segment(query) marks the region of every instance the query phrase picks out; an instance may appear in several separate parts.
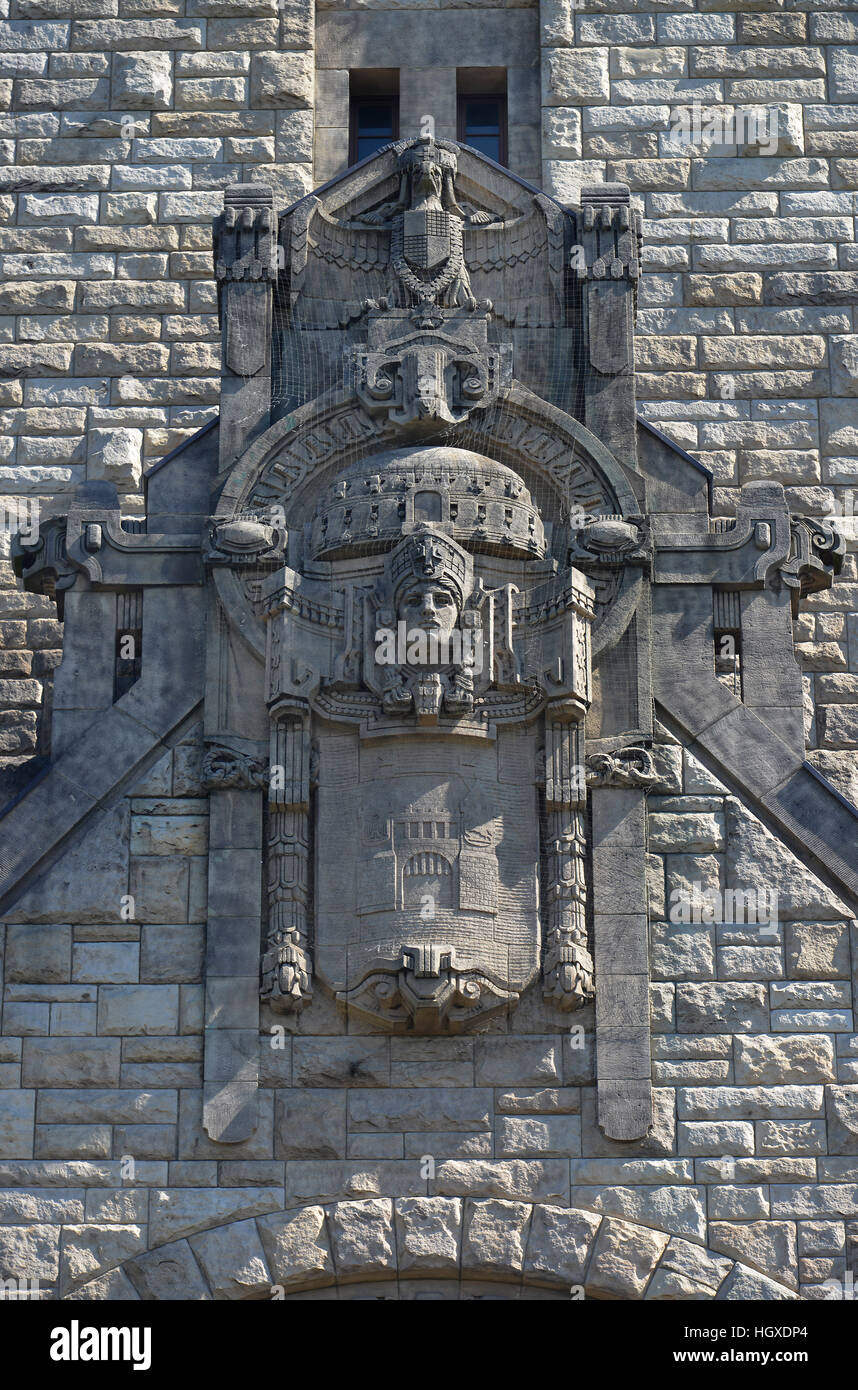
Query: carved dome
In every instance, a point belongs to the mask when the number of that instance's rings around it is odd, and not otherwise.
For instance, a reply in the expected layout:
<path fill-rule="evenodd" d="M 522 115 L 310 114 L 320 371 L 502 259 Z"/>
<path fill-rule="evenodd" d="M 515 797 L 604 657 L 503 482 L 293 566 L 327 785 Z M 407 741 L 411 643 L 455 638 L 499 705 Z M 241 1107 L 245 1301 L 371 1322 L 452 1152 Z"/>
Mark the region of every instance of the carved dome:
<path fill-rule="evenodd" d="M 544 558 L 547 545 L 542 520 L 521 478 L 509 468 L 477 453 L 453 447 L 425 447 L 393 450 L 371 456 L 344 469 L 320 496 L 312 522 L 312 552 L 315 558 L 340 559 L 390 549 L 408 529 L 422 522 L 435 523 L 466 549 L 525 558 Z"/>

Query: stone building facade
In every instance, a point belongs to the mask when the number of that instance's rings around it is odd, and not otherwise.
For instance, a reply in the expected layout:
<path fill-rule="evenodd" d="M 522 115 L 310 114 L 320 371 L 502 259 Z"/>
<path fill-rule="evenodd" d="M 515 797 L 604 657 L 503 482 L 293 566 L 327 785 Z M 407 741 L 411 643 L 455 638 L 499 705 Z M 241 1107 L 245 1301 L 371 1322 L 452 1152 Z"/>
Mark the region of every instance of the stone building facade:
<path fill-rule="evenodd" d="M 855 469 L 854 194 L 855 11 L 758 4 L 756 13 L 675 5 L 330 6 L 291 3 L 15 0 L 2 34 L 0 359 L 9 560 L 4 573 L 0 728 L 9 806 L 3 815 L 0 1272 L 62 1298 L 569 1298 L 837 1298 L 858 1258 L 858 1037 L 855 1033 L 858 627 L 851 505 Z M 476 641 L 481 659 L 379 658 L 372 638 L 416 613 L 422 631 Z M 348 174 L 355 98 L 396 94 L 397 141 Z M 504 97 L 504 168 L 458 145 L 463 95 Z"/>

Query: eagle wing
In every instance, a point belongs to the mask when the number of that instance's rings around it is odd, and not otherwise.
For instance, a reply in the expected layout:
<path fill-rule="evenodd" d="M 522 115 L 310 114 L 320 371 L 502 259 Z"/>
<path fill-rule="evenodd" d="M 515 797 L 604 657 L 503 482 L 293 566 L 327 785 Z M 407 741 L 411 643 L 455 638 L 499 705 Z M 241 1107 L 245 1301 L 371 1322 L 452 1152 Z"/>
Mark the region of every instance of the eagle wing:
<path fill-rule="evenodd" d="M 386 226 L 371 226 L 361 222 L 337 219 L 325 211 L 319 199 L 311 198 L 299 207 L 290 219 L 285 257 L 289 278 L 293 325 L 305 328 L 342 328 L 361 315 L 366 299 L 376 299 L 386 292 L 390 251 L 390 229 Z"/>
<path fill-rule="evenodd" d="M 464 250 L 472 291 L 477 300 L 490 300 L 496 317 L 511 325 L 536 327 L 562 324 L 564 320 L 565 231 L 563 210 L 542 195 L 537 195 L 526 213 L 510 221 L 465 227 Z"/>

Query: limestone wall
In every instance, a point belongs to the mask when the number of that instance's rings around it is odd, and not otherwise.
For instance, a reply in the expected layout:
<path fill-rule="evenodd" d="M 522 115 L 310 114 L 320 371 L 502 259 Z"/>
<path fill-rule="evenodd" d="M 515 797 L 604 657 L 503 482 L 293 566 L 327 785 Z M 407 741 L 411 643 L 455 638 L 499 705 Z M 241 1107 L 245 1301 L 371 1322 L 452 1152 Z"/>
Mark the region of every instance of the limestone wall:
<path fill-rule="evenodd" d="M 0 497 L 13 513 L 21 498 L 38 498 L 49 513 L 84 475 L 115 480 L 128 512 L 138 511 L 142 469 L 209 419 L 217 400 L 218 343 L 209 226 L 230 180 L 266 179 L 284 206 L 342 166 L 349 66 L 400 66 L 403 133 L 415 134 L 422 113 L 436 116 L 439 133 L 454 133 L 455 62 L 508 68 L 512 168 L 538 181 L 540 140 L 544 188 L 572 200 L 583 179 L 625 179 L 641 200 L 647 246 L 638 325 L 641 410 L 716 473 L 718 508 L 728 513 L 735 484 L 760 477 L 782 480 L 797 511 L 852 513 L 858 474 L 858 445 L 851 401 L 858 395 L 854 186 L 858 169 L 854 103 L 858 90 L 858 12 L 836 2 L 761 0 L 755 6 L 642 0 L 543 1 L 540 13 L 530 5 L 319 4 L 316 18 L 307 0 L 37 0 L 10 0 L 0 34 L 0 417 Z M 858 581 L 852 556 L 838 590 L 808 603 L 797 628 L 808 687 L 810 743 L 820 768 L 855 798 L 858 733 Z M 16 762 L 33 754 L 46 662 L 18 626 L 2 633 L 0 760 Z M 42 610 L 3 596 L 4 618 L 42 617 Z M 764 123 L 722 124 L 760 108 Z"/>
<path fill-rule="evenodd" d="M 467 1201 L 487 1206 L 494 1230 L 523 1228 L 525 1203 L 578 1210 L 590 1241 L 600 1217 L 642 1230 L 644 1255 L 597 1296 L 640 1297 L 670 1238 L 692 1263 L 709 1250 L 725 1257 L 715 1286 L 734 1259 L 774 1281 L 736 1297 L 832 1296 L 830 1284 L 858 1266 L 858 1043 L 853 1014 L 858 935 L 846 907 L 677 743 L 661 748 L 662 781 L 650 799 L 654 1127 L 648 1139 L 629 1145 L 606 1140 L 595 1122 L 592 1007 L 559 1022 L 534 985 L 510 1019 L 475 1036 L 428 1038 L 355 1033 L 320 990 L 297 1024 L 263 1009 L 259 1042 L 262 1085 L 257 1134 L 239 1145 L 212 1144 L 201 1128 L 202 984 L 207 818 L 199 784 L 199 726 L 190 725 L 126 796 L 102 813 L 39 885 L 18 900 L 5 928 L 5 997 L 0 1055 L 0 1262 L 63 1294 L 155 1247 L 251 1218 L 297 1213 L 355 1199 L 382 1198 L 379 1221 L 393 1198 L 446 1198 L 445 1221 Z M 696 885 L 778 893 L 772 924 L 670 921 L 677 891 Z M 217 1256 L 225 1280 L 238 1288 L 244 1238 Z M 121 1296 L 108 1280 L 98 1296 Z"/>

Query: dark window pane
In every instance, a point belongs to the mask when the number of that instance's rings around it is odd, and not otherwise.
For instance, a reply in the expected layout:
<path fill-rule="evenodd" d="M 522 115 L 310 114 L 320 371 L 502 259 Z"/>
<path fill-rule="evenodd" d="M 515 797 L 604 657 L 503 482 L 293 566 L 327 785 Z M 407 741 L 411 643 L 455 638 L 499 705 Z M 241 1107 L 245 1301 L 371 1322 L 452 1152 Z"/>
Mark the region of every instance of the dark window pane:
<path fill-rule="evenodd" d="M 501 160 L 501 102 L 495 99 L 469 99 L 465 101 L 464 120 L 464 141 L 497 162 Z"/>
<path fill-rule="evenodd" d="M 356 102 L 354 114 L 356 131 L 356 160 L 364 159 L 395 139 L 394 114 L 394 103 L 389 99 L 369 99 Z"/>

